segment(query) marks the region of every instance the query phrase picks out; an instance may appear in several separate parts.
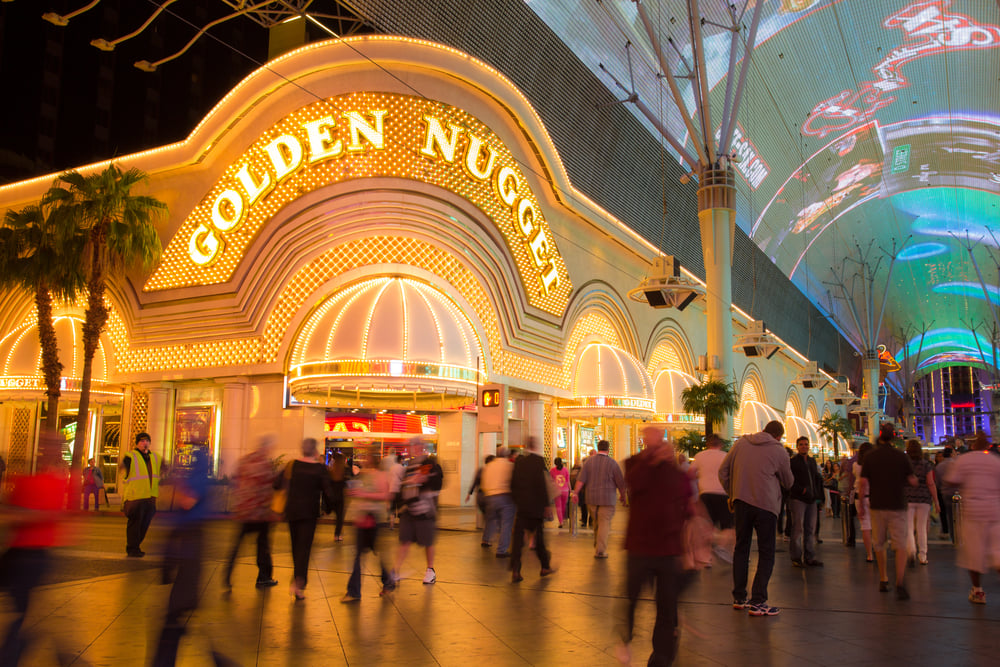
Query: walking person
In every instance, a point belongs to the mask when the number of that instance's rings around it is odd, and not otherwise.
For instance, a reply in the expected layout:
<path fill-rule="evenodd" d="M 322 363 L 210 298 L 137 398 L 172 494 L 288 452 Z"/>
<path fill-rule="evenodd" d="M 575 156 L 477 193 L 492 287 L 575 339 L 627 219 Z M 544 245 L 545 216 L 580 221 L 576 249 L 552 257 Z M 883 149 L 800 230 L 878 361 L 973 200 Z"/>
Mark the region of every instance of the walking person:
<path fill-rule="evenodd" d="M 736 537 L 733 562 L 733 608 L 739 610 L 746 609 L 751 616 L 773 616 L 780 613 L 780 609 L 768 605 L 768 584 L 774 566 L 777 516 L 781 508 L 782 488 L 790 488 L 794 482 L 787 453 L 780 443 L 785 428 L 779 421 L 770 421 L 762 432 L 745 436 L 737 440 L 720 466 L 719 478 L 734 506 Z M 758 548 L 758 561 L 750 596 L 747 597 L 750 550 L 754 533 L 756 533 Z"/>
<path fill-rule="evenodd" d="M 643 429 L 644 450 L 626 461 L 625 477 L 630 507 L 625 543 L 627 555 L 626 578 L 626 622 L 621 633 L 622 645 L 619 650 L 619 660 L 627 665 L 630 661 L 629 646 L 633 637 L 635 609 L 644 584 L 655 583 L 656 618 L 652 634 L 652 652 L 646 664 L 650 666 L 670 665 L 676 655 L 678 618 L 677 603 L 683 576 L 680 557 L 683 551 L 684 522 L 691 514 L 691 488 L 686 475 L 676 466 L 672 444 L 663 440 L 663 431 L 653 426 Z"/>
<path fill-rule="evenodd" d="M 563 528 L 566 517 L 567 507 L 569 497 L 570 481 L 569 470 L 566 469 L 561 458 L 555 457 L 552 468 L 549 473 L 554 483 L 557 493 L 554 501 L 557 521 L 559 529 Z"/>
<path fill-rule="evenodd" d="M 356 552 L 352 572 L 347 585 L 347 591 L 341 602 L 348 603 L 360 601 L 362 582 L 361 574 L 362 558 L 367 551 L 378 554 L 381 568 L 382 589 L 380 595 L 386 595 L 396 588 L 384 554 L 378 547 L 378 528 L 387 522 L 387 506 L 391 493 L 391 472 L 382 467 L 379 453 L 373 453 L 371 457 L 371 465 L 362 469 L 356 481 L 357 487 L 347 490 L 352 499 L 352 509 L 355 513 L 356 543 Z"/>
<path fill-rule="evenodd" d="M 508 451 L 506 447 L 499 447 L 495 458 L 484 466 L 480 484 L 485 497 L 486 509 L 486 521 L 482 537 L 482 546 L 490 547 L 494 536 L 498 536 L 496 558 L 509 558 L 511 540 L 516 510 L 510 488 L 510 482 L 514 464 L 508 459 Z"/>
<path fill-rule="evenodd" d="M 598 453 L 584 465 L 574 488 L 574 496 L 578 498 L 582 488 L 586 486 L 588 511 L 594 522 L 594 536 L 595 558 L 602 559 L 608 557 L 608 543 L 611 522 L 616 509 L 616 493 L 620 502 L 625 503 L 625 489 L 624 478 L 619 465 L 610 455 L 610 442 L 601 439 L 598 443 Z"/>
<path fill-rule="evenodd" d="M 906 452 L 911 462 L 918 484 L 914 487 L 906 486 L 904 490 L 907 506 L 907 554 L 910 567 L 916 561 L 923 565 L 928 565 L 927 550 L 927 535 L 932 504 L 935 511 L 940 513 L 936 489 L 935 474 L 930 462 L 924 459 L 920 442 L 914 439 L 907 441 Z"/>
<path fill-rule="evenodd" d="M 852 466 L 855 480 L 855 486 L 852 492 L 855 500 L 851 508 L 858 517 L 864 546 L 866 554 L 866 562 L 874 562 L 874 554 L 872 538 L 872 530 L 870 506 L 870 497 L 867 488 L 863 494 L 860 487 L 861 474 L 864 460 L 869 452 L 874 448 L 870 442 L 865 442 L 859 448 Z M 854 546 L 853 539 L 848 546 Z M 850 529 L 853 531 L 853 521 Z"/>
<path fill-rule="evenodd" d="M 949 469 L 956 460 L 953 449 L 947 447 L 940 452 L 941 460 L 935 468 L 935 479 L 937 486 L 939 500 L 941 527 L 941 537 L 947 539 L 951 537 L 951 531 L 953 527 L 952 513 L 953 505 L 953 497 L 957 488 L 947 483 Z"/>
<path fill-rule="evenodd" d="M 817 500 L 821 498 L 822 488 L 822 476 L 814 459 L 809 454 L 809 439 L 805 436 L 800 436 L 796 441 L 797 454 L 790 459 L 790 467 L 794 480 L 789 492 L 788 507 L 790 516 L 791 528 L 790 552 L 792 565 L 798 567 L 814 567 L 824 565 L 815 556 L 816 541 L 815 528 L 817 518 Z"/>
<path fill-rule="evenodd" d="M 437 504 L 437 499 L 443 484 L 443 470 L 436 460 L 424 451 L 408 465 L 403 481 L 401 493 L 404 505 L 401 509 L 399 531 L 399 546 L 391 581 L 394 586 L 398 585 L 400 577 L 399 572 L 405 560 L 411 544 L 415 542 L 425 548 L 426 568 L 422 583 L 428 585 L 436 583 L 436 572 L 434 568 Z M 424 448 L 426 444 L 417 437 L 410 441 L 411 447 Z"/>
<path fill-rule="evenodd" d="M 541 564 L 540 577 L 551 575 L 555 571 L 551 566 L 551 555 L 545 546 L 544 521 L 552 518 L 552 508 L 550 504 L 546 465 L 540 453 L 541 445 L 535 438 L 529 437 L 525 445 L 526 453 L 515 461 L 511 479 L 512 496 L 516 506 L 516 516 L 513 531 L 513 542 L 511 556 L 512 582 L 517 583 L 523 580 L 521 572 L 523 543 L 526 530 L 534 535 L 534 548 Z"/>
<path fill-rule="evenodd" d="M 981 430 L 972 444 L 973 451 L 954 460 L 945 477 L 948 484 L 957 487 L 962 497 L 957 564 L 969 572 L 972 587 L 969 594 L 969 601 L 975 604 L 986 604 L 986 596 L 982 584 L 982 574 L 991 568 L 1000 572 L 1000 458 L 989 453 L 989 443 Z"/>
<path fill-rule="evenodd" d="M 726 562 L 731 562 L 735 538 L 733 514 L 729 507 L 728 498 L 719 478 L 718 471 L 726 455 L 722 449 L 723 441 L 717 434 L 713 434 L 706 439 L 706 448 L 695 455 L 688 474 L 693 475 L 697 482 L 698 496 L 718 532 L 713 537 L 715 554 Z"/>
<path fill-rule="evenodd" d="M 223 579 L 223 589 L 232 590 L 231 577 L 237 555 L 244 538 L 249 535 L 256 535 L 256 562 L 257 568 L 256 587 L 260 589 L 274 586 L 278 583 L 274 578 L 270 542 L 271 525 L 277 517 L 270 507 L 273 493 L 274 470 L 271 457 L 275 438 L 269 434 L 260 438 L 257 449 L 243 457 L 239 463 L 234 478 L 234 490 L 233 494 L 235 515 L 240 524 L 230 551 Z"/>
<path fill-rule="evenodd" d="M 477 469 L 473 480 L 469 487 L 465 501 L 468 502 L 475 493 L 477 508 L 483 517 L 484 523 L 484 532 L 481 547 L 488 548 L 492 545 L 487 541 L 485 532 L 487 508 L 486 503 L 486 497 L 482 489 L 481 481 L 484 467 L 494 460 L 495 456 L 491 454 L 485 457 L 484 465 Z"/>
<path fill-rule="evenodd" d="M 329 507 L 332 503 L 332 480 L 326 467 L 318 458 L 318 444 L 315 438 L 305 438 L 301 447 L 301 455 L 288 464 L 276 480 L 277 484 L 287 484 L 287 498 L 285 506 L 285 518 L 289 527 L 293 565 L 293 580 L 290 586 L 290 592 L 298 600 L 304 599 L 311 550 L 322 501 Z"/>
<path fill-rule="evenodd" d="M 907 485 L 916 487 L 917 481 L 908 456 L 893 445 L 895 430 L 891 423 L 882 423 L 874 449 L 866 454 L 862 468 L 859 488 L 862 496 L 869 494 L 873 544 L 880 577 L 879 591 L 889 592 L 886 546 L 889 542 L 895 553 L 895 579 L 897 600 L 909 600 L 909 595 L 905 586 L 906 556 L 906 503 L 904 489 Z"/>
<path fill-rule="evenodd" d="M 151 439 L 147 433 L 141 432 L 135 436 L 135 447 L 123 456 L 120 466 L 122 483 L 124 487 L 123 498 L 123 511 L 127 518 L 126 537 L 126 553 L 128 557 L 142 557 L 146 554 L 140 548 L 156 511 L 156 501 L 163 466 L 160 455 L 150 450 Z"/>
<path fill-rule="evenodd" d="M 104 486 L 103 474 L 100 468 L 95 465 L 95 458 L 90 458 L 87 463 L 87 467 L 83 471 L 82 475 L 83 483 L 83 507 L 84 511 L 89 511 L 89 505 L 90 497 L 93 496 L 94 500 L 94 510 L 98 512 L 100 505 L 100 494 Z"/>
<path fill-rule="evenodd" d="M 347 483 L 347 471 L 346 458 L 342 452 L 336 452 L 331 461 L 329 469 L 332 482 L 332 499 L 328 512 L 336 514 L 334 541 L 339 542 L 343 541 L 342 533 L 344 524 L 345 506 L 345 491 Z"/>

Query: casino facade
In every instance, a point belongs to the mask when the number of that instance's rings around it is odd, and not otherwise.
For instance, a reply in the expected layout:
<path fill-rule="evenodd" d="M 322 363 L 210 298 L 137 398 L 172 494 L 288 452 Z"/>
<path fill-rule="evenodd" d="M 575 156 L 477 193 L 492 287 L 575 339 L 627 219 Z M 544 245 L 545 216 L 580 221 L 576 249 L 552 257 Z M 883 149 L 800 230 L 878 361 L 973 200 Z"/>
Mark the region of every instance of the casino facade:
<path fill-rule="evenodd" d="M 227 475 L 262 433 L 278 433 L 281 451 L 291 454 L 304 436 L 324 439 L 329 448 L 401 449 L 416 434 L 432 443 L 448 479 L 441 502 L 459 504 L 480 460 L 500 444 L 520 445 L 530 436 L 544 443 L 545 456 L 576 460 L 601 438 L 609 440 L 618 459 L 636 451 L 643 423 L 664 423 L 673 434 L 704 428 L 700 416 L 683 413 L 679 393 L 707 371 L 705 310 L 700 299 L 683 308 L 654 308 L 628 297 L 660 256 L 658 250 L 574 186 L 533 104 L 503 74 L 465 53 L 426 41 L 375 36 L 307 44 L 247 76 L 182 142 L 114 160 L 149 173 L 148 191 L 170 207 L 158 228 L 164 252 L 155 268 L 114 281 L 107 295 L 111 316 L 96 359 L 88 454 L 98 456 L 110 481 L 119 455 L 138 431 L 147 431 L 168 462 L 182 462 L 191 445 L 207 445 L 219 476 Z M 0 450 L 12 471 L 31 469 L 44 407 L 33 299 L 26 292 L 0 294 Z M 821 451 L 827 449 L 815 426 L 822 416 L 842 410 L 822 390 L 792 383 L 810 360 L 788 345 L 769 358 L 734 355 L 734 381 L 741 395 L 741 408 L 724 430 L 729 436 L 760 429 L 770 418 L 783 420 L 790 438 L 804 432 Z M 72 437 L 79 375 L 82 304 L 61 304 L 55 319 L 65 373 L 60 422 Z M 15 210 L 40 198 L 55 175 L 0 187 L 0 205 Z M 744 311 L 732 308 L 734 333 L 748 331 L 754 322 Z M 105 163 L 79 167 L 84 174 L 99 170 Z"/>

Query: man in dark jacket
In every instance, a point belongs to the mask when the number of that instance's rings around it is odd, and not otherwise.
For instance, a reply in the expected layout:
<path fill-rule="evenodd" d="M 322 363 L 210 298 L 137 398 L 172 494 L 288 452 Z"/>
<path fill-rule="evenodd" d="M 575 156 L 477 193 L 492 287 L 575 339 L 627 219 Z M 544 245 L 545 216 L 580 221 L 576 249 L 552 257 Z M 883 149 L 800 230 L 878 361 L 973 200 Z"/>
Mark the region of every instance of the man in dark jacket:
<path fill-rule="evenodd" d="M 629 496 L 630 509 L 625 542 L 627 553 L 627 591 L 626 624 L 622 631 L 622 645 L 618 648 L 620 661 L 629 662 L 629 646 L 633 633 L 635 608 L 644 583 L 655 581 L 656 618 L 652 635 L 653 651 L 647 663 L 651 666 L 670 665 L 676 653 L 677 601 L 683 575 L 680 557 L 683 551 L 683 526 L 691 510 L 691 486 L 686 475 L 675 464 L 673 445 L 663 440 L 663 430 L 647 426 L 643 431 L 645 447 L 642 452 L 626 461 L 625 479 Z"/>
<path fill-rule="evenodd" d="M 551 513 L 547 479 L 549 475 L 544 459 L 539 454 L 539 444 L 535 438 L 528 438 L 525 448 L 527 453 L 518 458 L 515 462 L 511 478 L 511 492 L 516 508 L 516 514 L 511 552 L 512 582 L 516 583 L 523 580 L 521 573 L 521 559 L 525 531 L 532 531 L 535 536 L 535 551 L 541 563 L 540 576 L 544 577 L 554 572 L 550 562 L 551 554 L 546 550 L 543 526 L 544 521 Z"/>
<path fill-rule="evenodd" d="M 788 504 L 791 522 L 791 539 L 790 552 L 792 564 L 797 567 L 814 566 L 822 566 L 823 563 L 815 558 L 815 531 L 817 516 L 816 500 L 822 497 L 823 490 L 821 473 L 814 459 L 808 455 L 809 441 L 807 437 L 801 435 L 796 441 L 797 454 L 790 459 L 790 466 L 794 481 L 790 490 Z"/>

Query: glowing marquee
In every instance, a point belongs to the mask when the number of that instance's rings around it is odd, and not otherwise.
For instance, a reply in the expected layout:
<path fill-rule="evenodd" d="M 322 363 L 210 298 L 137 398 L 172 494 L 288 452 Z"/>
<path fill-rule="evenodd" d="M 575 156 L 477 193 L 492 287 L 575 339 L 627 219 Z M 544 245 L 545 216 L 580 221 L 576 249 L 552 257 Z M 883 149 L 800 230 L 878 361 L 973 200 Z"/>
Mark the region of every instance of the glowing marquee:
<path fill-rule="evenodd" d="M 336 183 L 365 178 L 392 177 L 419 181 L 448 189 L 472 202 L 490 218 L 500 231 L 515 261 L 532 305 L 557 314 L 564 310 L 572 284 L 539 204 L 514 156 L 489 128 L 468 113 L 432 100 L 386 93 L 355 93 L 317 102 L 288 115 L 261 136 L 227 171 L 181 226 L 165 252 L 163 260 L 144 288 L 148 291 L 225 282 L 230 279 L 245 252 L 267 222 L 285 205 L 308 193 Z"/>

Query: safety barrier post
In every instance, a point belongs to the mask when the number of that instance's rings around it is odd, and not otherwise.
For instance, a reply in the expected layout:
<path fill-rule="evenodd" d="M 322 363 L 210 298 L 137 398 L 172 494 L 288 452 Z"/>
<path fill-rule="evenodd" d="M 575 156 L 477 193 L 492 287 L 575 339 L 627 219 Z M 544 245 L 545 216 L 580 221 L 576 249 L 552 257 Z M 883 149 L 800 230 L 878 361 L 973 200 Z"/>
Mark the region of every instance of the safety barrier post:
<path fill-rule="evenodd" d="M 842 542 L 845 546 L 849 544 L 850 528 L 851 517 L 850 512 L 851 507 L 849 497 L 847 494 L 842 494 L 840 499 L 841 505 L 841 511 L 840 509 L 842 528 Z"/>
<path fill-rule="evenodd" d="M 578 534 L 577 513 L 577 503 L 572 494 L 569 496 L 568 509 L 568 514 L 567 519 L 569 522 L 570 535 L 574 537 Z"/>

